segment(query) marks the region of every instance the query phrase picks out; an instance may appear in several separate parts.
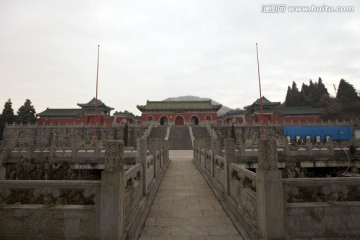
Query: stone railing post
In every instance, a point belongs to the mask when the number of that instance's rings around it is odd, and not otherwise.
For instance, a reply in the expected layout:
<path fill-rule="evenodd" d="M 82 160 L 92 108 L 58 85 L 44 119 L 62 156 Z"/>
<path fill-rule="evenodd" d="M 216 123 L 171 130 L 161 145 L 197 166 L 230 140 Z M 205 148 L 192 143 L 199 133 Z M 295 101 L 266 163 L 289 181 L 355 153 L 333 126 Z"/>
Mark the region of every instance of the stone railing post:
<path fill-rule="evenodd" d="M 289 156 L 290 152 L 290 147 L 288 142 L 286 138 L 284 138 L 284 151 L 286 156 Z"/>
<path fill-rule="evenodd" d="M 235 161 L 235 139 L 233 138 L 226 138 L 225 140 L 224 138 L 225 156 L 225 162 L 224 166 L 225 174 L 225 191 L 227 195 L 230 195 L 230 182 L 231 178 L 230 175 L 230 171 L 229 167 L 231 163 Z"/>
<path fill-rule="evenodd" d="M 118 141 L 112 140 L 105 143 L 105 169 L 102 173 L 101 180 L 100 214 L 100 240 L 119 240 L 124 238 L 125 232 L 125 175 L 124 160 L 123 156 L 124 152 L 124 145 L 123 141 Z"/>
<path fill-rule="evenodd" d="M 193 153 L 193 157 L 195 161 L 198 161 L 197 157 L 198 153 L 197 154 L 198 148 L 198 139 L 196 139 L 194 140 Z"/>
<path fill-rule="evenodd" d="M 4 152 L 5 149 L 2 141 L 0 141 L 0 180 L 5 180 L 6 176 L 6 168 L 3 164 L 3 162 L 5 159 L 6 152 Z"/>
<path fill-rule="evenodd" d="M 204 141 L 204 155 L 205 153 L 204 160 L 204 167 L 206 170 L 207 160 L 207 153 L 211 148 L 211 143 L 210 138 L 205 138 Z"/>
<path fill-rule="evenodd" d="M 145 196 L 147 193 L 147 161 L 146 163 L 147 156 L 147 152 L 146 139 L 138 139 L 137 142 L 137 147 L 138 159 L 141 164 L 142 164 L 143 170 L 143 195 Z"/>
<path fill-rule="evenodd" d="M 77 152 L 78 154 L 77 149 L 77 142 L 75 138 L 73 138 L 72 141 L 72 160 L 75 161 L 76 161 L 77 157 Z"/>
<path fill-rule="evenodd" d="M 151 153 L 149 154 L 154 156 L 154 161 L 153 165 L 154 169 L 154 179 L 156 178 L 157 174 L 157 167 L 158 169 L 157 163 L 158 165 L 157 161 L 156 152 L 158 149 L 158 147 L 159 139 L 155 138 L 150 138 L 149 141 L 149 145 L 148 147 L 150 152 Z"/>
<path fill-rule="evenodd" d="M 56 134 L 53 134 L 51 141 L 50 149 L 49 154 L 49 160 L 53 160 L 55 155 L 56 143 Z"/>
<path fill-rule="evenodd" d="M 271 239 L 284 239 L 284 212 L 283 191 L 282 174 L 281 170 L 278 170 L 278 162 L 276 144 L 276 140 L 266 136 L 261 136 L 258 147 L 258 168 L 256 172 L 256 181 L 257 203 L 257 218 L 258 232 L 262 239 L 266 240 Z"/>
<path fill-rule="evenodd" d="M 163 139 L 159 139 L 158 146 L 158 150 L 160 154 L 160 170 L 163 166 L 164 158 L 163 152 L 164 154 L 164 143 L 163 145 L 164 140 Z"/>
<path fill-rule="evenodd" d="M 312 143 L 307 141 L 306 144 L 307 155 L 310 156 L 314 155 L 313 154 L 313 148 Z"/>
<path fill-rule="evenodd" d="M 200 139 L 199 143 L 200 147 L 200 164 L 203 168 L 204 167 L 205 157 L 206 159 L 205 152 L 205 139 L 201 138 L 203 139 Z"/>
<path fill-rule="evenodd" d="M 34 158 L 34 152 L 35 148 L 34 150 L 34 145 L 33 141 L 29 141 L 27 151 L 27 156 L 29 160 L 33 158 Z"/>
<path fill-rule="evenodd" d="M 95 136 L 93 137 L 94 155 L 95 159 L 99 159 L 100 154 L 99 141 L 97 137 Z"/>
<path fill-rule="evenodd" d="M 166 161 L 168 164 L 169 160 L 169 141 L 167 140 L 164 141 L 166 152 Z"/>
<path fill-rule="evenodd" d="M 240 155 L 241 157 L 245 156 L 245 152 L 246 148 L 243 138 L 239 138 L 239 147 Z"/>
<path fill-rule="evenodd" d="M 328 144 L 327 142 L 327 147 L 329 154 L 329 155 L 334 156 L 334 144 L 332 140 L 333 139 L 329 139 Z"/>
<path fill-rule="evenodd" d="M 214 177 L 215 161 L 215 155 L 221 155 L 220 143 L 219 139 L 215 138 L 212 138 L 211 141 L 211 176 Z"/>

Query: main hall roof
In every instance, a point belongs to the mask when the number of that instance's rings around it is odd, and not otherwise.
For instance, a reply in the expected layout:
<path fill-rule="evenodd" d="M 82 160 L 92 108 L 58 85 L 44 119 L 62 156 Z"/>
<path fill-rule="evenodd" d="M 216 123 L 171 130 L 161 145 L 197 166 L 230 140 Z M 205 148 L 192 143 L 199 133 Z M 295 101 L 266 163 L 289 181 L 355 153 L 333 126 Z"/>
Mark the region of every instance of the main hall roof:
<path fill-rule="evenodd" d="M 154 111 L 175 110 L 193 110 L 191 111 L 197 110 L 202 111 L 206 110 L 211 111 L 217 111 L 223 106 L 221 105 L 215 105 L 211 103 L 211 100 L 208 100 L 204 101 L 147 101 L 147 105 L 138 105 L 137 107 L 140 111 L 144 112 L 145 111 Z"/>

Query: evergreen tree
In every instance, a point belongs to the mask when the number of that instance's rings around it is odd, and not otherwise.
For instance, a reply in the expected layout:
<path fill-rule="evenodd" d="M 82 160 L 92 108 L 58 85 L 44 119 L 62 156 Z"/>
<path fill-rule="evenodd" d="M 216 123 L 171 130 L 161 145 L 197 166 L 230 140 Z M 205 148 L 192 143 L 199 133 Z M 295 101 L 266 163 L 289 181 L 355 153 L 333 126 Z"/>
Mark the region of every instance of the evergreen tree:
<path fill-rule="evenodd" d="M 300 94 L 301 94 L 303 101 L 304 105 L 309 105 L 310 101 L 311 103 L 310 87 L 304 83 L 303 83 Z"/>
<path fill-rule="evenodd" d="M 234 139 L 236 143 L 236 134 L 234 124 L 232 124 L 231 133 L 231 138 L 235 138 Z"/>
<path fill-rule="evenodd" d="M 355 89 L 352 84 L 348 83 L 346 80 L 342 79 L 341 79 L 338 87 L 337 94 L 336 98 L 337 98 L 345 102 L 347 101 L 350 102 L 355 100 L 355 101 L 359 100 L 359 98 Z"/>
<path fill-rule="evenodd" d="M 36 112 L 34 107 L 29 99 L 26 99 L 25 103 L 17 110 L 18 117 L 17 121 L 20 123 L 26 124 L 27 123 L 36 123 L 36 115 L 35 117 Z"/>
<path fill-rule="evenodd" d="M 11 99 L 7 99 L 9 100 L 4 104 L 4 108 L 2 112 L 2 118 L 5 123 L 11 124 L 15 122 L 15 118 L 14 111 L 12 107 L 12 104 Z"/>
<path fill-rule="evenodd" d="M 340 102 L 344 110 L 356 110 L 356 108 L 358 108 L 360 104 L 360 98 L 359 98 L 355 89 L 352 84 L 348 83 L 346 80 L 342 79 L 341 79 L 339 84 L 336 98 L 339 99 Z"/>
<path fill-rule="evenodd" d="M 123 132 L 123 136 L 124 146 L 128 146 L 128 131 L 129 131 L 128 127 L 128 123 L 126 122 Z"/>
<path fill-rule="evenodd" d="M 285 106 L 289 107 L 302 105 L 303 99 L 302 101 L 302 97 L 299 91 L 295 82 L 294 80 L 292 86 L 293 87 L 288 87 L 288 91 L 286 96 L 285 105 Z"/>
<path fill-rule="evenodd" d="M 292 103 L 291 93 L 291 89 L 289 85 L 287 91 L 287 92 L 285 100 L 285 106 L 290 106 Z"/>
<path fill-rule="evenodd" d="M 319 76 L 318 83 L 318 88 L 321 95 L 325 95 L 329 97 L 330 96 L 327 89 L 323 83 L 321 78 Z"/>
<path fill-rule="evenodd" d="M 9 100 L 4 104 L 4 108 L 1 115 L 0 116 L 0 140 L 4 139 L 3 138 L 3 134 L 5 127 L 6 123 L 11 124 L 15 121 L 15 118 L 14 111 L 12 108 L 12 104 L 11 99 L 7 99 Z"/>

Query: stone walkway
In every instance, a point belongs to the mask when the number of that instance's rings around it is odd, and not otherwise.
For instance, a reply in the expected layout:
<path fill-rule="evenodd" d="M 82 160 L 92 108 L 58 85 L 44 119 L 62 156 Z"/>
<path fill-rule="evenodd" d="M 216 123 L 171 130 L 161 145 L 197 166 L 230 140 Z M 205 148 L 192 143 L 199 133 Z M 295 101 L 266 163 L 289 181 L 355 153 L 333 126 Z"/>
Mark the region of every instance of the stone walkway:
<path fill-rule="evenodd" d="M 234 227 L 206 182 L 201 175 L 192 162 L 192 151 L 170 151 L 170 155 L 171 163 L 163 179 L 150 211 L 144 228 L 141 235 L 140 240 L 163 240 L 167 239 L 186 240 L 203 240 L 207 239 L 232 240 L 240 240 L 242 239 Z"/>

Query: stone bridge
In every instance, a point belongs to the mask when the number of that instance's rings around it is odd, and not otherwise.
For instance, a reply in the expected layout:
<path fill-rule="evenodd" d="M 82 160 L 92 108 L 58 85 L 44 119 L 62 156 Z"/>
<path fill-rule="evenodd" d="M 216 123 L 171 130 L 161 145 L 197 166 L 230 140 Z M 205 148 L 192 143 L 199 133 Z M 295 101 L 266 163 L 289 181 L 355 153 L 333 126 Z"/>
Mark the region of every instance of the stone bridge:
<path fill-rule="evenodd" d="M 305 178 L 297 173 L 302 167 L 290 165 L 289 169 L 294 171 L 294 175 L 289 176 L 279 169 L 285 166 L 296 150 L 283 146 L 281 151 L 275 139 L 270 137 L 263 137 L 257 141 L 256 147 L 251 148 L 235 145 L 235 140 L 226 138 L 221 141 L 210 134 L 213 138 L 192 138 L 193 150 L 169 150 L 169 140 L 149 137 L 151 131 L 145 131 L 146 137 L 137 140 L 136 149 L 124 147 L 123 141 L 108 140 L 92 148 L 77 147 L 57 148 L 35 148 L 31 146 L 26 148 L 1 149 L 0 176 L 0 239 L 153 239 L 360 239 L 360 229 L 358 223 L 360 219 L 360 177 Z M 21 156 L 31 157 L 54 162 L 68 161 L 74 168 L 92 168 L 101 170 L 101 180 L 6 180 L 6 166 L 13 164 Z M 314 154 L 323 158 L 334 156 L 336 150 L 330 146 Z M 297 149 L 301 156 L 314 156 L 312 146 L 308 145 L 305 150 Z M 356 167 L 359 160 L 358 154 L 349 158 L 349 167 Z M 288 154 L 288 158 L 281 159 L 284 155 Z M 337 157 L 342 156 L 339 151 Z"/>

